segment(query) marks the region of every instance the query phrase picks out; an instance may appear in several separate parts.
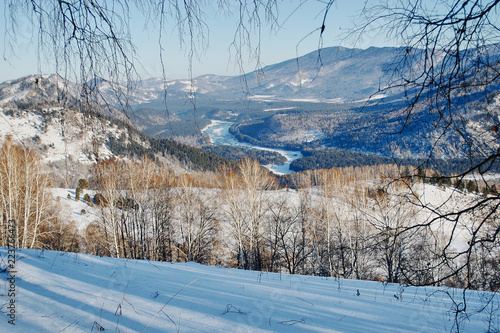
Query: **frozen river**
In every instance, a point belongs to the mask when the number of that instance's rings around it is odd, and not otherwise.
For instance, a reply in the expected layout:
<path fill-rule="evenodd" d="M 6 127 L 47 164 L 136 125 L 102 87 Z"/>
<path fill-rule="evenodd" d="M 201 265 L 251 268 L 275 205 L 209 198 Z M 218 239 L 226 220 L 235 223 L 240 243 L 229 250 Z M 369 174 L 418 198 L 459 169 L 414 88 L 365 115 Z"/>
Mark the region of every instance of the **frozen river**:
<path fill-rule="evenodd" d="M 290 170 L 290 163 L 295 160 L 302 157 L 301 151 L 293 151 L 280 149 L 276 149 L 258 146 L 243 142 L 238 141 L 229 131 L 229 128 L 235 123 L 223 121 L 212 120 L 212 124 L 202 129 L 202 132 L 208 135 L 212 143 L 216 145 L 225 145 L 237 147 L 243 147 L 276 152 L 286 157 L 287 161 L 286 163 L 277 165 L 265 165 L 265 167 L 277 174 L 288 174 L 294 172 Z"/>

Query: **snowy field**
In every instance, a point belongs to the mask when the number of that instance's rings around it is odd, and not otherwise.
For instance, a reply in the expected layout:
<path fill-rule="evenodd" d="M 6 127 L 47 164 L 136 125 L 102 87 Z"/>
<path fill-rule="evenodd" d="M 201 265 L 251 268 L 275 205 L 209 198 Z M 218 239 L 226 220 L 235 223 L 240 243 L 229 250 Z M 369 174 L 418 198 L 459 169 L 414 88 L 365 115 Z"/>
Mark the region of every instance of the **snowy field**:
<path fill-rule="evenodd" d="M 52 196 L 52 203 L 59 209 L 59 218 L 64 221 L 69 222 L 74 222 L 79 232 L 83 235 L 88 225 L 102 219 L 100 213 L 99 207 L 93 206 L 89 206 L 83 199 L 84 195 L 88 194 L 92 199 L 95 195 L 95 191 L 87 189 L 83 190 L 79 200 L 77 201 L 75 197 L 76 195 L 76 190 L 74 189 L 51 188 L 50 192 Z M 67 198 L 68 194 L 70 195 L 71 199 Z M 83 209 L 84 213 L 81 213 Z"/>
<path fill-rule="evenodd" d="M 2 278 L 0 332 L 98 332 L 100 328 L 108 332 L 310 332 L 457 332 L 497 332 L 493 328 L 499 329 L 500 297 L 492 293 L 468 291 L 465 295 L 467 313 L 456 313 L 456 309 L 463 309 L 464 294 L 460 289 L 422 287 L 418 288 L 373 282 L 246 271 L 205 266 L 193 263 L 163 263 L 140 260 L 104 258 L 89 255 L 24 249 L 16 251 L 15 278 L 4 271 L 0 274 Z M 3 270 L 8 264 L 8 250 L 0 247 L 0 265 Z"/>

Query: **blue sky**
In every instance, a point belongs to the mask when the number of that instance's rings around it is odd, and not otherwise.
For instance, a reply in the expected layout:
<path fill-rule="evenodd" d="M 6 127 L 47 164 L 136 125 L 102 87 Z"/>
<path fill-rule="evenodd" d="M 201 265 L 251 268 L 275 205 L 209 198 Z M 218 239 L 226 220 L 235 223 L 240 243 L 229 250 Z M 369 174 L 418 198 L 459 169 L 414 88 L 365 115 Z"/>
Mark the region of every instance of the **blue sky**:
<path fill-rule="evenodd" d="M 272 31 L 267 23 L 262 25 L 260 54 L 261 66 L 269 65 L 309 53 L 317 49 L 319 45 L 319 31 L 309 34 L 322 25 L 324 4 L 320 0 L 283 2 L 279 8 L 279 20 L 280 28 Z M 192 73 L 193 77 L 205 74 L 230 75 L 238 75 L 241 71 L 234 61 L 235 53 L 229 51 L 237 23 L 234 15 L 221 14 L 215 5 L 206 4 L 205 18 L 209 31 L 209 44 L 194 58 L 192 64 Z M 0 25 L 0 46 L 2 53 L 0 61 L 0 82 L 31 74 L 55 72 L 52 61 L 37 57 L 37 44 L 33 40 L 29 24 L 24 26 L 18 31 L 15 53 L 11 54 L 6 43 L 4 32 L 4 25 Z M 363 41 L 343 41 L 344 34 L 352 26 L 356 16 L 363 7 L 364 1 L 359 0 L 338 1 L 332 7 L 329 13 L 323 38 L 323 47 L 342 45 L 348 47 L 356 47 L 383 46 L 388 44 L 383 38 L 366 37 Z M 154 27 L 145 30 L 142 17 L 132 15 L 131 20 L 131 33 L 141 65 L 137 68 L 142 78 L 161 76 L 161 66 L 159 58 L 158 33 Z M 164 36 L 164 59 L 167 77 L 173 79 L 189 78 L 189 63 L 187 54 L 188 50 L 180 47 L 179 36 L 172 24 Z M 243 71 L 248 72 L 254 70 L 257 64 L 249 51 L 242 50 L 244 57 Z M 4 9 L 1 5 L 2 17 Z M 254 44 L 258 40 L 255 35 Z"/>

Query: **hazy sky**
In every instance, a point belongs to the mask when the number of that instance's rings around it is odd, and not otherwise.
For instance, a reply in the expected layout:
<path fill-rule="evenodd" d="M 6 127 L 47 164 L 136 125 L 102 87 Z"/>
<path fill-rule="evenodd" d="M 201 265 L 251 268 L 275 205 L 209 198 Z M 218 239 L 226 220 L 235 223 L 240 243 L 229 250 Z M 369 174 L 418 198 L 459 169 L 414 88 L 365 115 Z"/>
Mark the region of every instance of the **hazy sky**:
<path fill-rule="evenodd" d="M 260 53 L 262 66 L 269 65 L 309 53 L 317 49 L 319 45 L 319 31 L 309 34 L 322 25 L 324 4 L 315 0 L 284 2 L 279 8 L 279 23 L 282 27 L 272 32 L 267 24 L 261 26 L 261 42 Z M 204 19 L 209 29 L 209 46 L 192 61 L 192 77 L 205 74 L 236 75 L 241 72 L 234 60 L 235 53 L 229 51 L 236 27 L 235 15 L 219 13 L 215 3 L 207 6 Z M 17 32 L 17 45 L 14 56 L 9 52 L 4 32 L 4 25 L 0 23 L 0 45 L 2 52 L 0 63 L 0 82 L 31 74 L 55 72 L 54 68 L 42 58 L 37 57 L 37 44 L 28 24 Z M 364 0 L 342 0 L 335 3 L 329 13 L 323 38 L 323 47 L 342 45 L 349 47 L 354 46 L 364 48 L 371 46 L 386 46 L 386 41 L 381 38 L 368 37 L 354 45 L 351 41 L 342 41 L 345 32 L 353 26 L 352 22 L 362 8 Z M 142 66 L 137 66 L 142 78 L 161 76 L 161 67 L 159 58 L 158 33 L 153 27 L 145 29 L 143 19 L 132 14 L 131 23 L 131 31 L 132 39 L 137 48 L 138 58 Z M 180 48 L 179 36 L 172 24 L 171 33 L 164 33 L 164 61 L 168 78 L 174 79 L 189 78 L 188 50 Z M 255 70 L 256 62 L 249 51 L 243 49 L 244 59 L 244 72 Z M 4 17 L 4 8 L 0 5 L 0 17 Z"/>

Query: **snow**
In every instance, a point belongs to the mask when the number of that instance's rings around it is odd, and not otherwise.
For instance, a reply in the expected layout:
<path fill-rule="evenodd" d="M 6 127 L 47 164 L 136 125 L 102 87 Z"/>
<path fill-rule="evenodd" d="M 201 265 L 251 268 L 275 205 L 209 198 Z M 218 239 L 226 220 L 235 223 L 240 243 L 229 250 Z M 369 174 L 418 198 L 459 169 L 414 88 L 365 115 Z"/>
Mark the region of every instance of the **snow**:
<path fill-rule="evenodd" d="M 321 103 L 322 101 L 321 99 L 313 98 L 294 98 L 290 99 L 286 99 L 293 102 L 300 102 L 317 103 Z"/>
<path fill-rule="evenodd" d="M 192 81 L 182 80 L 177 81 L 177 82 L 185 86 L 179 89 L 181 90 L 181 91 L 190 93 L 195 92 L 197 91 L 198 87 L 194 86 L 194 85 Z"/>
<path fill-rule="evenodd" d="M 477 312 L 494 296 L 493 304 L 498 304 L 500 297 L 494 293 L 469 291 L 465 293 L 468 318 L 459 313 L 455 322 L 454 302 L 463 307 L 463 293 L 460 289 L 428 287 L 408 287 L 371 281 L 362 281 L 247 271 L 206 266 L 193 263 L 172 263 L 98 257 L 83 254 L 17 249 L 14 281 L 6 271 L 1 273 L 5 292 L 1 296 L 3 318 L 0 318 L 0 332 L 97 332 L 100 326 L 107 331 L 132 332 L 435 332 L 456 331 L 457 322 L 461 332 L 485 332 L 492 317 L 492 327 L 499 327 L 498 313 L 490 318 L 488 311 Z M 14 302 L 15 326 L 10 325 L 7 306 L 12 298 Z M 6 267 L 8 250 L 0 247 L 1 266 Z M 9 297 L 7 291 L 15 289 L 15 297 Z"/>
<path fill-rule="evenodd" d="M 7 115 L 0 110 L 0 144 L 9 134 L 16 142 L 25 144 L 29 143 L 36 137 L 38 137 L 38 147 L 45 147 L 45 149 L 41 149 L 41 155 L 46 162 L 62 161 L 69 157 L 78 162 L 85 164 L 90 164 L 94 162 L 93 158 L 90 154 L 86 154 L 85 151 L 89 151 L 93 144 L 93 139 L 100 139 L 105 142 L 105 135 L 114 135 L 117 139 L 124 130 L 107 124 L 101 124 L 104 126 L 97 126 L 99 119 L 84 120 L 83 115 L 69 110 L 63 110 L 53 109 L 50 111 L 59 111 L 60 114 L 49 116 L 49 120 L 44 120 L 42 116 L 39 112 L 31 111 L 19 111 L 21 115 Z M 99 144 L 99 156 L 106 158 L 114 155 L 104 143 Z"/>
<path fill-rule="evenodd" d="M 14 93 L 8 97 L 1 100 L 0 101 L 0 105 L 3 105 L 9 103 L 13 101 L 25 99 L 25 96 L 30 92 L 26 90 L 20 92 Z"/>
<path fill-rule="evenodd" d="M 365 99 L 363 99 L 356 102 L 365 102 L 374 100 L 383 99 L 387 97 L 387 95 L 385 94 L 375 94 Z"/>
<path fill-rule="evenodd" d="M 319 99 L 321 98 L 284 98 L 280 100 L 294 102 L 316 103 L 323 103 L 340 104 L 344 102 L 345 101 L 341 98 Z"/>
<path fill-rule="evenodd" d="M 298 108 L 296 107 L 279 107 L 277 108 L 269 108 L 263 109 L 264 112 L 273 111 L 277 111 L 290 110 Z"/>
<path fill-rule="evenodd" d="M 263 102 L 274 102 L 276 101 L 276 97 L 273 95 L 251 95 L 253 96 L 248 96 L 248 99 L 251 100 L 257 100 Z"/>
<path fill-rule="evenodd" d="M 100 215 L 99 208 L 90 205 L 83 201 L 84 196 L 87 192 L 92 199 L 95 195 L 95 191 L 87 190 L 83 190 L 78 201 L 75 200 L 76 193 L 75 189 L 50 188 L 50 191 L 52 198 L 54 204 L 59 206 L 59 211 L 64 215 L 59 217 L 64 221 L 70 221 L 74 222 L 80 234 L 83 234 L 90 223 L 100 220 Z M 68 194 L 72 197 L 68 200 Z M 81 213 L 83 209 L 86 213 Z"/>
<path fill-rule="evenodd" d="M 471 173 L 473 174 L 469 174 L 464 177 L 465 180 L 482 181 L 496 181 L 496 182 L 500 181 L 500 174 L 496 173 L 487 173 L 483 174 L 475 173 Z"/>

